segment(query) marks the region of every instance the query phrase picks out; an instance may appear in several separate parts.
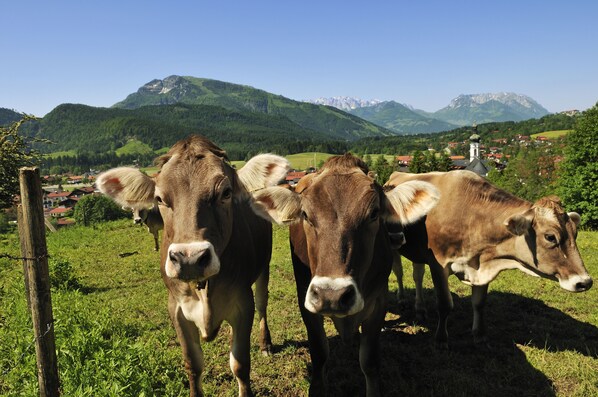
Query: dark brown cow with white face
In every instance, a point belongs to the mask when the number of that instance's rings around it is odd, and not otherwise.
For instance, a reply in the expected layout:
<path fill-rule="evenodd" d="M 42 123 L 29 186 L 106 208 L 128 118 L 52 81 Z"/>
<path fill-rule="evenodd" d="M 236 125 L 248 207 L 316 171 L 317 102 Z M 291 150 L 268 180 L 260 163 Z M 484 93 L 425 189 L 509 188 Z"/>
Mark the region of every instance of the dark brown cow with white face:
<path fill-rule="evenodd" d="M 214 339 L 223 321 L 229 322 L 233 331 L 230 358 L 231 369 L 238 382 L 240 396 L 251 395 L 249 376 L 250 372 L 250 338 L 254 309 L 254 299 L 251 286 L 256 281 L 256 304 L 260 322 L 260 347 L 265 353 L 272 347 L 266 320 L 268 269 L 271 254 L 272 236 L 271 224 L 254 214 L 249 203 L 251 191 L 275 184 L 286 175 L 289 165 L 284 158 L 271 155 L 256 156 L 237 173 L 229 164 L 223 151 L 202 136 L 192 136 L 175 144 L 168 153 L 159 159 L 160 173 L 153 179 L 132 168 L 117 168 L 102 174 L 98 180 L 99 189 L 121 204 L 130 207 L 144 207 L 157 200 L 164 223 L 164 229 L 161 253 L 161 270 L 163 279 L 169 292 L 169 313 L 182 348 L 189 379 L 191 396 L 203 396 L 201 381 L 204 359 L 199 339 L 209 341 Z"/>
<path fill-rule="evenodd" d="M 294 192 L 280 188 L 272 188 L 256 193 L 256 202 L 278 222 L 295 222 L 290 229 L 290 242 L 300 310 L 307 329 L 313 368 L 313 375 L 309 395 L 319 395 L 325 392 L 324 368 L 328 355 L 328 342 L 323 326 L 323 316 L 331 317 L 341 337 L 346 340 L 357 334 L 361 325 L 359 358 L 361 368 L 366 378 L 367 396 L 377 396 L 381 394 L 379 370 L 379 335 L 383 325 L 386 309 L 387 284 L 392 262 L 391 245 L 384 222 L 411 223 L 422 217 L 437 202 L 437 190 L 430 184 L 415 182 L 400 185 L 386 193 L 368 174 L 367 167 L 360 159 L 348 154 L 330 158 L 318 173 L 306 176 L 298 184 Z"/>
<path fill-rule="evenodd" d="M 581 217 L 576 213 L 566 213 L 556 196 L 545 197 L 532 204 L 493 186 L 489 182 L 470 171 L 452 171 L 447 173 L 436 172 L 424 174 L 393 173 L 385 186 L 389 187 L 410 181 L 424 181 L 433 184 L 441 193 L 441 199 L 425 219 L 405 228 L 406 244 L 400 248 L 400 253 L 414 262 L 414 274 L 416 282 L 416 310 L 423 305 L 421 301 L 421 280 L 423 276 L 423 263 L 429 264 L 438 298 L 439 322 L 436 338 L 438 343 L 444 346 L 447 342 L 446 320 L 452 307 L 452 300 L 447 281 L 449 274 L 454 274 L 464 282 L 472 286 L 472 300 L 474 316 L 472 331 L 476 342 L 486 341 L 486 334 L 483 313 L 489 283 L 503 270 L 518 269 L 528 274 L 558 281 L 563 289 L 575 292 L 587 291 L 592 285 L 592 279 L 588 274 L 576 245 L 577 227 Z M 395 273 L 400 273 L 400 256 L 395 262 Z"/>

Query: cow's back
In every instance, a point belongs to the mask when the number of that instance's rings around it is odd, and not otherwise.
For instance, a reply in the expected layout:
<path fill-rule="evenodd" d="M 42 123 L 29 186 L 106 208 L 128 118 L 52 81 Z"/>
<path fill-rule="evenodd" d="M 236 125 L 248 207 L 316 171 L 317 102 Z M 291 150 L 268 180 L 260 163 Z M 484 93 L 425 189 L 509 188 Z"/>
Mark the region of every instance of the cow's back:
<path fill-rule="evenodd" d="M 401 253 L 412 261 L 429 263 L 428 258 L 432 249 L 439 263 L 443 264 L 443 258 L 460 256 L 462 250 L 469 250 L 474 247 L 503 239 L 508 233 L 502 222 L 510 215 L 532 205 L 492 185 L 485 179 L 470 171 L 451 171 L 449 172 L 434 172 L 423 174 L 393 173 L 387 184 L 394 185 L 411 180 L 425 181 L 434 185 L 440 192 L 440 199 L 435 207 L 430 211 L 425 219 L 405 228 L 406 243 L 401 249 Z"/>

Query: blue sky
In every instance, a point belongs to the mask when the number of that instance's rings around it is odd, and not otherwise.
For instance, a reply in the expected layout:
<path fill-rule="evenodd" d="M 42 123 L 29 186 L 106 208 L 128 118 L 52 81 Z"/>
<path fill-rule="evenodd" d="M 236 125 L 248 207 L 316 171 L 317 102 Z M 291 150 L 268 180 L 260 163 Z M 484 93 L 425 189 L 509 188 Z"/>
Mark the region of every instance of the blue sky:
<path fill-rule="evenodd" d="M 433 1 L 310 1 L 151 1 L 38 1 L 3 1 L 0 7 L 2 26 L 0 36 L 0 106 L 42 116 L 61 103 L 77 103 L 105 107 L 111 106 L 151 80 L 175 74 L 209 78 L 248 85 L 297 100 L 336 96 L 351 96 L 367 99 L 395 100 L 428 111 L 439 110 L 460 94 L 506 91 L 529 95 L 551 112 L 592 107 L 598 100 L 598 1 L 569 0 Z"/>

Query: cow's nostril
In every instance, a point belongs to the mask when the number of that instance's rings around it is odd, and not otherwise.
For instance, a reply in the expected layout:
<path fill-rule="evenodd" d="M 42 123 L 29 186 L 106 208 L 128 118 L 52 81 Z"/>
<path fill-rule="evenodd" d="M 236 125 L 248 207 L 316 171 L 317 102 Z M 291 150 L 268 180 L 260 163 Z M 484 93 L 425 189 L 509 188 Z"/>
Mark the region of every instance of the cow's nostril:
<path fill-rule="evenodd" d="M 586 280 L 576 283 L 575 288 L 576 291 L 581 292 L 588 290 L 592 287 L 593 283 L 593 281 L 590 277 L 590 279 Z"/>
<path fill-rule="evenodd" d="M 206 267 L 210 264 L 211 260 L 211 254 L 210 250 L 205 250 L 198 259 L 197 264 L 200 267 Z"/>
<path fill-rule="evenodd" d="M 356 296 L 356 291 L 354 287 L 350 285 L 343 293 L 339 299 L 339 308 L 344 309 L 349 308 L 354 304 Z"/>
<path fill-rule="evenodd" d="M 176 251 L 169 251 L 169 257 L 172 263 L 180 263 L 181 260 L 183 256 L 182 252 Z"/>

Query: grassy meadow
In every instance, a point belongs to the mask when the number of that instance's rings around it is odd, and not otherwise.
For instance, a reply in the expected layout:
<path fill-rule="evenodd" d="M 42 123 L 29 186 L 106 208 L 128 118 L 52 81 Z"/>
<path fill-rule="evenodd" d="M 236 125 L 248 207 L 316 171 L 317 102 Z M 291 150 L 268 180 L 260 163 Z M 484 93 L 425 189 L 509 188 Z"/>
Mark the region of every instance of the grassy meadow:
<path fill-rule="evenodd" d="M 553 131 L 548 131 L 540 133 L 530 135 L 532 139 L 537 139 L 540 135 L 549 139 L 553 139 L 565 136 L 572 130 L 555 130 Z"/>
<path fill-rule="evenodd" d="M 425 282 L 428 319 L 420 324 L 415 321 L 411 265 L 405 260 L 405 282 L 408 294 L 407 302 L 397 302 L 395 295 L 397 284 L 393 275 L 389 282 L 390 306 L 381 342 L 385 396 L 598 396 L 598 286 L 583 295 L 562 291 L 556 283 L 528 276 L 518 271 L 504 272 L 491 284 L 486 313 L 492 342 L 489 348 L 474 348 L 469 330 L 471 326 L 470 289 L 451 277 L 455 308 L 449 321 L 450 351 L 437 351 L 432 344 L 436 320 L 434 294 L 428 272 Z M 52 296 L 59 369 L 63 396 L 188 396 L 181 352 L 167 314 L 167 296 L 159 272 L 159 254 L 153 251 L 153 239 L 145 228 L 123 220 L 87 228 L 75 226 L 47 235 L 53 284 Z M 256 325 L 252 335 L 252 386 L 256 396 L 307 396 L 310 362 L 305 332 L 297 306 L 288 242 L 288 228 L 275 227 L 268 312 L 275 354 L 264 358 L 259 351 Z M 33 334 L 25 297 L 21 262 L 0 256 L 0 359 L 0 396 L 38 396 Z M 331 349 L 328 373 L 332 396 L 357 396 L 365 394 L 364 380 L 359 369 L 356 346 L 342 344 L 327 319 L 326 323 Z M 238 388 L 229 368 L 230 327 L 224 325 L 215 341 L 203 344 L 206 365 L 204 388 L 207 396 L 235 396 Z M 579 232 L 578 244 L 591 274 L 598 275 L 598 232 Z M 19 257 L 18 239 L 14 234 L 0 235 L 0 253 Z"/>

